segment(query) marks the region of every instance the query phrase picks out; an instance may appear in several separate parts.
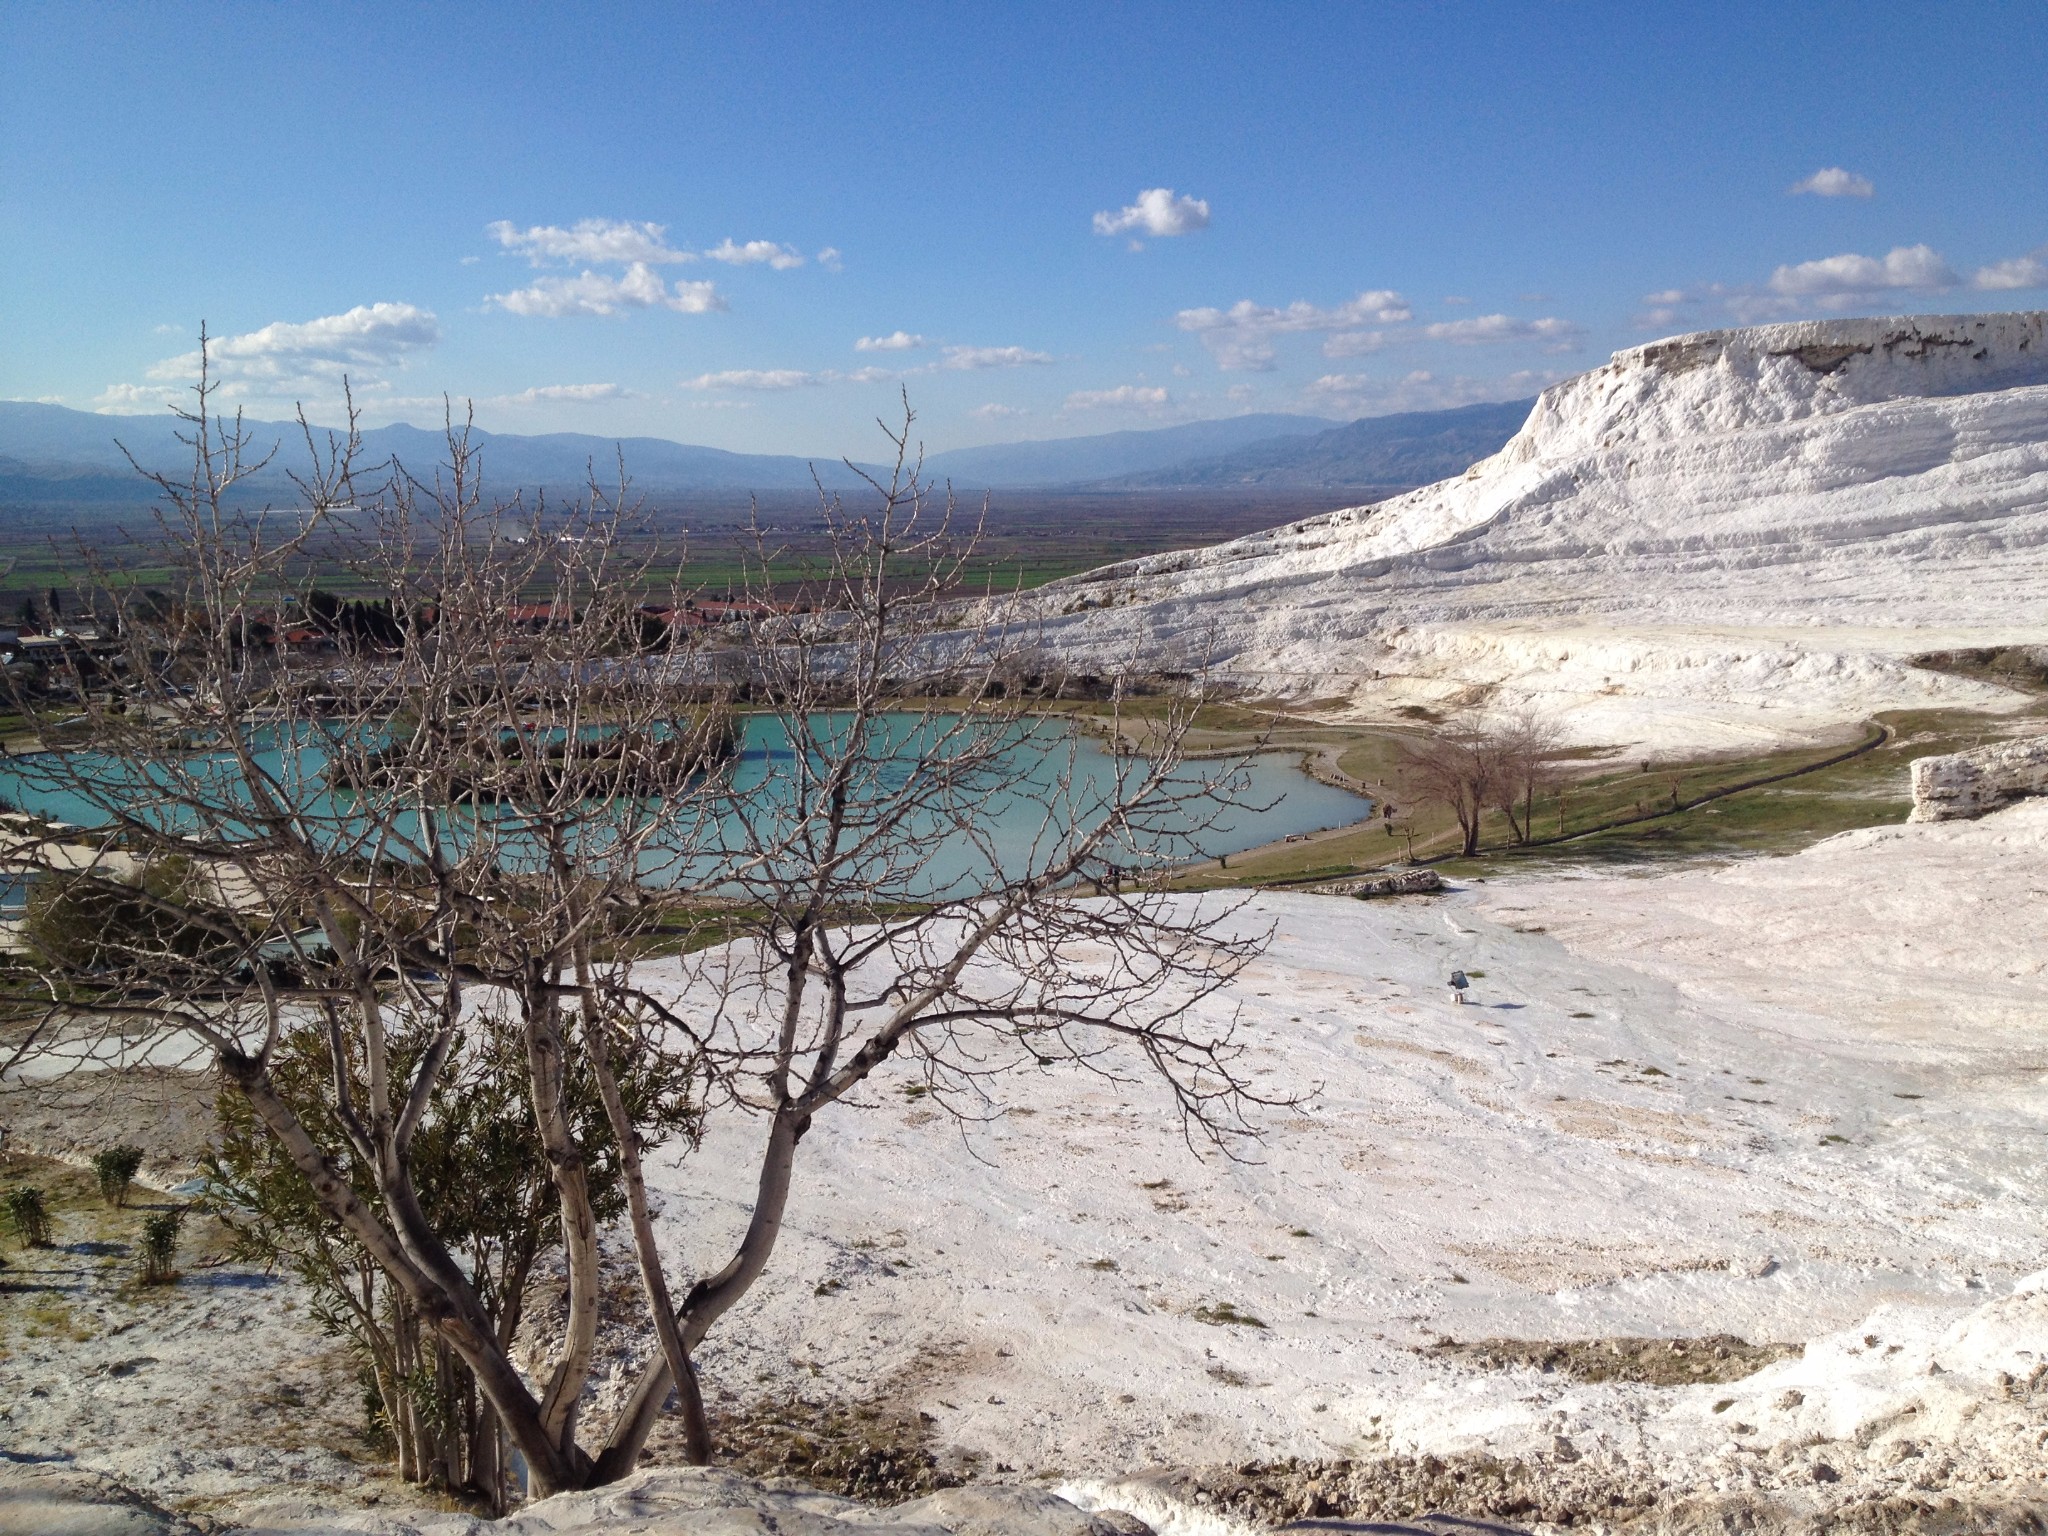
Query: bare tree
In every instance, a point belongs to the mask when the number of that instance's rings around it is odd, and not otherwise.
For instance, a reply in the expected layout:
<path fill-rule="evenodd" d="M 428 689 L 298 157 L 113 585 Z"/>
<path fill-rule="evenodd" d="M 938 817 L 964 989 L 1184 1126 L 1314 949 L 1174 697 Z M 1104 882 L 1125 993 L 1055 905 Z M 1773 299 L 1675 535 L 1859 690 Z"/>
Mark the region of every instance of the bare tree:
<path fill-rule="evenodd" d="M 1403 742 L 1401 756 L 1403 778 L 1409 794 L 1418 801 L 1445 806 L 1454 815 L 1461 834 L 1463 854 L 1468 857 L 1477 854 L 1485 811 L 1496 801 L 1503 770 L 1497 742 L 1487 733 L 1470 724 L 1452 724 L 1427 736 Z"/>
<path fill-rule="evenodd" d="M 1555 762 L 1562 738 L 1554 722 L 1530 705 L 1517 711 L 1487 731 L 1494 762 L 1493 803 L 1507 819 L 1514 842 L 1526 844 L 1535 837 L 1534 812 L 1537 795 L 1556 782 L 1559 776 Z"/>
<path fill-rule="evenodd" d="M 1525 844 L 1534 838 L 1534 804 L 1539 791 L 1556 780 L 1555 760 L 1560 737 L 1554 724 L 1534 708 L 1526 708 L 1497 721 L 1456 721 L 1429 736 L 1403 743 L 1402 763 L 1409 792 L 1423 802 L 1442 805 L 1452 812 L 1460 831 L 1464 857 L 1478 853 L 1485 814 L 1497 809 L 1507 820 L 1512 841 Z"/>
<path fill-rule="evenodd" d="M 693 1460 L 712 1449 L 692 1354 L 770 1263 L 808 1127 L 892 1058 L 914 1061 L 940 1101 L 970 1114 L 1005 1070 L 1058 1063 L 1163 1082 L 1194 1137 L 1227 1148 L 1254 1131 L 1231 1022 L 1204 1008 L 1260 947 L 1227 906 L 1191 904 L 1118 877 L 1188 852 L 1244 787 L 1241 764 L 1188 764 L 1181 749 L 1201 688 L 1191 684 L 1148 734 L 1148 756 L 1095 757 L 994 683 L 1042 666 L 1009 608 L 959 590 L 976 532 L 922 482 L 906 409 L 892 471 L 857 512 L 820 493 L 830 552 L 795 599 L 760 582 L 734 625 L 694 622 L 683 570 L 634 525 L 625 477 L 557 511 L 486 499 L 468 429 L 450 421 L 444 461 L 429 473 L 364 464 L 360 434 L 303 432 L 307 461 L 292 508 L 244 506 L 260 459 L 246 429 L 217 419 L 204 375 L 187 428 L 191 473 L 151 476 L 161 499 L 158 555 L 178 573 L 165 601 L 135 605 L 104 564 L 81 581 L 96 608 L 122 614 L 120 652 L 78 676 L 76 707 L 17 701 L 47 748 L 19 782 L 73 808 L 87 831 L 37 823 L 10 854 L 123 918 L 38 955 L 48 1005 L 23 1046 L 104 1060 L 138 1048 L 210 1061 L 334 1223 L 467 1377 L 543 1493 L 606 1482 L 632 1469 L 673 1387 Z M 423 1189 L 419 1147 L 486 1016 L 520 1080 L 568 1288 L 551 1364 L 529 1387 L 504 1324 Z M 751 1220 L 726 1263 L 705 1276 L 672 1276 L 657 1245 L 643 1162 L 664 1126 L 633 1082 L 687 1082 L 693 1116 L 742 1115 L 760 1126 L 761 1160 Z M 594 1161 L 613 1158 L 656 1349 L 613 1423 L 580 1423 L 601 1319 Z M 317 1107 L 279 1077 L 288 1043 L 313 1038 L 325 1052 Z M 642 957 L 657 947 L 682 954 L 661 986 Z M 459 1477 L 490 1483 L 499 1460 L 486 1448 Z M 575 1083 L 588 1080 L 603 1113 L 577 1113 Z"/>

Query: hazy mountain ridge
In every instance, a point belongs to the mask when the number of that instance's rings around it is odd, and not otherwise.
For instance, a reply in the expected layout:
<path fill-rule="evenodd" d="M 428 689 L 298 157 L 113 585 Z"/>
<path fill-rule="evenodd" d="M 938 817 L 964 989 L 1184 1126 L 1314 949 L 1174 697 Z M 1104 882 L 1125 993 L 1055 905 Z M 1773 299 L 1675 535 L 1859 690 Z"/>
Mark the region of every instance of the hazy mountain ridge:
<path fill-rule="evenodd" d="M 1159 428 L 948 450 L 927 457 L 925 474 L 971 495 L 986 489 L 1076 487 L 1122 490 L 1259 484 L 1283 486 L 1415 484 L 1456 471 L 1500 447 L 1526 412 L 1526 402 L 1368 419 L 1335 428 L 1322 417 L 1254 413 Z M 523 435 L 475 430 L 487 485 L 567 496 L 581 492 L 589 474 L 615 485 L 621 457 L 636 489 L 644 494 L 810 490 L 814 473 L 830 489 L 852 489 L 860 483 L 839 459 L 741 453 L 647 437 L 621 439 L 574 433 Z M 38 402 L 0 401 L 0 504 L 78 504 L 141 501 L 145 490 L 123 452 L 123 444 L 144 467 L 178 474 L 189 466 L 192 450 L 176 440 L 180 425 L 170 415 L 104 416 Z M 396 423 L 364 431 L 363 462 L 371 465 L 395 457 L 418 474 L 443 458 L 442 432 Z M 257 453 L 279 450 L 270 470 L 250 483 L 259 494 L 282 496 L 289 490 L 283 471 L 304 453 L 296 422 L 246 422 Z"/>
<path fill-rule="evenodd" d="M 1534 397 L 1505 402 L 1488 402 L 1460 408 L 1365 418 L 1306 437 L 1254 442 L 1232 452 L 1102 482 L 1104 489 L 1154 489 L 1202 486 L 1345 486 L 1420 485 L 1452 477 L 1501 449 L 1523 424 L 1535 402 Z"/>
<path fill-rule="evenodd" d="M 927 458 L 926 472 L 960 486 L 1045 487 L 1097 482 L 1118 476 L 1165 471 L 1178 464 L 1228 452 L 1253 443 L 1279 443 L 1318 434 L 1333 424 L 1325 418 L 1279 413 L 1255 413 L 1146 429 L 1134 429 L 1090 436 L 1032 440 L 943 451 Z"/>

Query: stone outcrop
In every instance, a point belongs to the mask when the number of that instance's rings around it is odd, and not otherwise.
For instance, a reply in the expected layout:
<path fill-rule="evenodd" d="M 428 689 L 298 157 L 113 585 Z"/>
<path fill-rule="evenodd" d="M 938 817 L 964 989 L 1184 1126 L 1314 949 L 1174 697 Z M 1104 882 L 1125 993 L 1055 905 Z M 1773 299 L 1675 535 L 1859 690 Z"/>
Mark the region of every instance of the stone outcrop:
<path fill-rule="evenodd" d="M 1920 822 L 1969 819 L 1981 816 L 2019 798 L 2048 794 L 2048 734 L 2008 741 L 1962 753 L 1920 758 L 1911 763 L 1913 807 L 1909 820 Z"/>
<path fill-rule="evenodd" d="M 1358 900 L 1395 895 L 1423 894 L 1441 891 L 1445 887 L 1442 878 L 1435 869 L 1423 868 L 1372 877 L 1343 888 Z"/>

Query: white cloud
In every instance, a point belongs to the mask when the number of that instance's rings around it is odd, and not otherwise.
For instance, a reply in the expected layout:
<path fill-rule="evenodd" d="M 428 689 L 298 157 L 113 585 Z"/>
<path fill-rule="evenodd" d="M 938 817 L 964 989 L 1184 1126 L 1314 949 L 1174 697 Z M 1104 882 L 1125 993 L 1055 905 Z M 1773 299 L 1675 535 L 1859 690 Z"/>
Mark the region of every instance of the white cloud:
<path fill-rule="evenodd" d="M 702 374 L 682 382 L 682 387 L 695 390 L 705 390 L 725 388 L 761 392 L 786 391 L 828 383 L 827 377 L 809 371 L 788 369 L 758 370 L 741 369 Z"/>
<path fill-rule="evenodd" d="M 1323 356 L 1334 359 L 1371 355 L 1384 349 L 1390 341 L 1386 332 L 1377 330 L 1340 331 L 1328 337 L 1323 346 Z"/>
<path fill-rule="evenodd" d="M 487 403 L 501 405 L 527 405 L 545 403 L 591 403 L 632 397 L 632 392 L 615 383 L 588 383 L 560 385 L 536 386 L 514 394 L 496 397 Z"/>
<path fill-rule="evenodd" d="M 1210 220 L 1210 206 L 1204 199 L 1176 195 L 1169 187 L 1141 190 L 1134 203 L 1116 212 L 1099 211 L 1093 215 L 1093 228 L 1098 235 L 1109 236 L 1133 231 L 1160 238 L 1183 236 L 1208 227 Z"/>
<path fill-rule="evenodd" d="M 924 336 L 899 329 L 885 336 L 875 337 L 860 337 L 855 343 L 855 349 L 862 352 L 895 351 L 918 349 L 926 345 Z"/>
<path fill-rule="evenodd" d="M 717 246 L 706 250 L 702 253 L 706 258 L 735 266 L 766 264 L 775 270 L 787 270 L 804 265 L 805 258 L 792 247 L 765 240 L 753 240 L 739 245 L 728 237 Z"/>
<path fill-rule="evenodd" d="M 1229 387 L 1225 392 L 1227 398 L 1235 403 L 1245 403 L 1255 398 L 1257 392 L 1256 387 L 1248 383 L 1241 383 Z"/>
<path fill-rule="evenodd" d="M 1338 411 L 1357 416 L 1446 408 L 1489 401 L 1514 399 L 1530 395 L 1567 375 L 1557 370 L 1524 370 L 1487 380 L 1460 376 L 1441 378 L 1426 370 L 1416 370 L 1395 381 L 1356 374 L 1326 374 L 1303 388 L 1304 403 L 1316 411 Z"/>
<path fill-rule="evenodd" d="M 144 407 L 152 408 L 166 406 L 177 400 L 182 391 L 172 388 L 119 383 L 110 385 L 91 401 L 94 412 L 102 414 L 125 414 Z"/>
<path fill-rule="evenodd" d="M 606 316 L 633 309 L 665 308 L 692 315 L 724 310 L 729 306 L 710 281 L 678 281 L 672 290 L 646 263 L 634 262 L 618 277 L 586 270 L 575 278 L 544 276 L 529 287 L 487 296 L 485 302 L 522 316 L 560 317 L 593 315 Z"/>
<path fill-rule="evenodd" d="M 828 246 L 820 249 L 815 258 L 820 267 L 828 271 L 836 273 L 844 270 L 842 252 L 837 248 Z"/>
<path fill-rule="evenodd" d="M 1014 346 L 976 347 L 950 346 L 944 349 L 944 368 L 956 370 L 975 370 L 1032 365 L 1051 364 L 1054 360 L 1050 354 Z"/>
<path fill-rule="evenodd" d="M 412 354 L 434 345 L 441 335 L 435 314 L 410 304 L 380 302 L 305 322 L 275 322 L 256 331 L 210 340 L 209 349 L 214 377 L 232 394 L 272 394 L 313 385 L 333 386 L 347 374 L 359 389 L 382 385 L 381 370 L 402 366 Z M 161 362 L 146 371 L 152 381 L 188 380 L 197 377 L 201 355 L 196 350 Z"/>
<path fill-rule="evenodd" d="M 1923 243 L 1908 247 L 1896 247 L 1881 259 L 1852 253 L 1776 268 L 1769 281 L 1770 290 L 1782 296 L 1851 301 L 1864 295 L 1893 290 L 1938 291 L 1955 287 L 1960 280 L 1939 254 Z"/>
<path fill-rule="evenodd" d="M 1402 295 L 1392 290 L 1368 290 L 1346 303 L 1327 310 L 1300 300 L 1284 308 L 1265 307 L 1246 299 L 1226 310 L 1209 307 L 1181 310 L 1175 317 L 1179 329 L 1197 335 L 1210 350 L 1221 370 L 1267 371 L 1275 366 L 1274 338 L 1282 334 L 1348 330 L 1371 323 L 1399 323 L 1412 319 L 1412 311 Z"/>
<path fill-rule="evenodd" d="M 696 260 L 694 253 L 670 247 L 666 242 L 664 224 L 586 218 L 569 227 L 535 226 L 522 230 L 505 220 L 495 221 L 485 229 L 505 249 L 525 256 L 534 267 L 552 262 L 614 264 L 673 264 Z"/>
<path fill-rule="evenodd" d="M 1137 386 L 1126 384 L 1109 389 L 1072 392 L 1066 398 L 1063 409 L 1069 411 L 1101 409 L 1136 409 L 1150 411 L 1166 406 L 1171 398 L 1165 387 L 1151 386 Z"/>
<path fill-rule="evenodd" d="M 1827 167 L 1819 170 L 1789 188 L 1788 195 L 1812 195 L 1829 198 L 1846 197 L 1870 198 L 1874 193 L 1874 185 L 1870 180 L 1839 167 Z"/>
<path fill-rule="evenodd" d="M 1014 419 L 1030 415 L 1029 411 L 1023 408 L 997 403 L 987 403 L 972 409 L 969 414 L 979 419 L 992 421 Z"/>
<path fill-rule="evenodd" d="M 2048 246 L 2028 255 L 2006 260 L 1978 269 L 1972 280 L 1972 286 L 1983 291 L 2010 291 L 2028 289 L 2048 288 L 2048 255 Z"/>
<path fill-rule="evenodd" d="M 744 369 L 707 373 L 682 381 L 682 387 L 695 390 L 736 389 L 758 392 L 772 392 L 839 384 L 867 384 L 892 381 L 903 376 L 896 371 L 871 366 L 853 370 Z"/>
<path fill-rule="evenodd" d="M 1553 317 L 1524 321 L 1502 314 L 1492 314 L 1453 321 L 1433 323 L 1422 328 L 1422 335 L 1428 339 L 1460 345 L 1476 345 L 1523 342 L 1538 342 L 1548 351 L 1559 352 L 1575 349 L 1582 335 L 1582 329 L 1571 322 Z"/>

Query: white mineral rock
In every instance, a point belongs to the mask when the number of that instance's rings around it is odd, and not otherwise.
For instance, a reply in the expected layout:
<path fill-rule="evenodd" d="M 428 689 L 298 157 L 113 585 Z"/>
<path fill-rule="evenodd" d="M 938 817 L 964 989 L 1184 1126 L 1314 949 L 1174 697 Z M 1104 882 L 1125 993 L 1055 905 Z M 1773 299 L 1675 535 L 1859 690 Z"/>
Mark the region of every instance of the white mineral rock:
<path fill-rule="evenodd" d="M 1976 818 L 2021 797 L 2048 794 L 2048 736 L 2033 736 L 1965 752 L 1915 759 L 1911 766 L 1914 805 L 1910 819 L 1918 822 Z"/>
<path fill-rule="evenodd" d="M 1203 659 L 1253 686 L 1315 698 L 1345 693 L 1367 715 L 1410 705 L 1535 702 L 1564 716 L 1575 739 L 1682 748 L 1747 746 L 1842 724 L 1878 709 L 1950 704 L 1995 708 L 2019 702 L 2009 690 L 1907 665 L 1919 651 L 2048 640 L 2048 313 L 1838 320 L 1694 334 L 1616 353 L 1610 363 L 1545 391 L 1523 429 L 1500 453 L 1447 482 L 1215 546 L 1116 565 L 1043 588 L 1046 642 L 1076 660 L 1106 666 L 1134 655 L 1181 668 Z"/>

